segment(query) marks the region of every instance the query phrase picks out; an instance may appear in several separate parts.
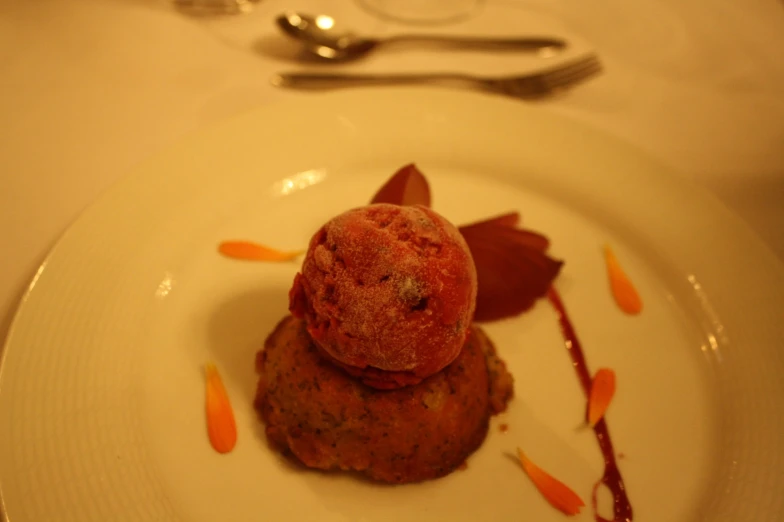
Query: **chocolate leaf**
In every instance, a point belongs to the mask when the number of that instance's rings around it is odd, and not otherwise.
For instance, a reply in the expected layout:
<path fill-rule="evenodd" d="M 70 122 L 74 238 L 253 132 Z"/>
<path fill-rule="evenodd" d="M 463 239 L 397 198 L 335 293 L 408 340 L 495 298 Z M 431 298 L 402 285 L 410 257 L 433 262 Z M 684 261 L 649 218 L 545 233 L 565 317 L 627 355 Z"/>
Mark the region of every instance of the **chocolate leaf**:
<path fill-rule="evenodd" d="M 370 203 L 387 203 L 401 205 L 421 205 L 430 207 L 431 201 L 430 189 L 427 180 L 414 164 L 409 164 L 398 170 L 381 188 L 375 195 Z"/>
<path fill-rule="evenodd" d="M 511 213 L 504 214 L 491 218 L 461 226 L 460 229 L 462 230 L 466 228 L 491 225 L 497 225 L 509 227 L 515 227 L 519 224 L 520 218 L 519 212 L 509 212 Z"/>
<path fill-rule="evenodd" d="M 558 274 L 563 263 L 544 254 L 550 242 L 545 236 L 526 230 L 513 228 L 507 224 L 508 215 L 459 228 L 468 245 L 476 266 L 478 279 L 478 289 L 475 322 L 491 321 L 518 315 L 532 306 L 537 299 L 545 296 L 552 282 Z"/>
<path fill-rule="evenodd" d="M 529 230 L 516 228 L 514 227 L 519 221 L 519 214 L 515 212 L 499 216 L 482 221 L 462 226 L 458 228 L 465 238 L 469 236 L 473 237 L 491 234 L 495 237 L 503 236 L 507 242 L 514 243 L 523 244 L 535 250 L 543 252 L 549 247 L 549 239 L 543 235 Z"/>

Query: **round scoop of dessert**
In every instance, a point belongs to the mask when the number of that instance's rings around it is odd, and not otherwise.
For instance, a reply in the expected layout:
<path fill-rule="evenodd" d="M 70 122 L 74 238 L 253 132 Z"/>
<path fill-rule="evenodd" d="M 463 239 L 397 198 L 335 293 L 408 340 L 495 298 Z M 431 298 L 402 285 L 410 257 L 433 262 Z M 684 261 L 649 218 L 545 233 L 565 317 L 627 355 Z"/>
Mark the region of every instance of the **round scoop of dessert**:
<path fill-rule="evenodd" d="M 293 315 L 305 319 L 309 333 L 318 347 L 336 363 L 368 385 L 378 388 L 391 389 L 417 383 L 447 366 L 456 358 L 466 340 L 475 309 L 477 287 L 475 266 L 467 246 L 456 227 L 427 207 L 375 204 L 346 212 L 330 220 L 312 238 L 301 271 L 296 277 L 290 293 L 290 309 Z"/>

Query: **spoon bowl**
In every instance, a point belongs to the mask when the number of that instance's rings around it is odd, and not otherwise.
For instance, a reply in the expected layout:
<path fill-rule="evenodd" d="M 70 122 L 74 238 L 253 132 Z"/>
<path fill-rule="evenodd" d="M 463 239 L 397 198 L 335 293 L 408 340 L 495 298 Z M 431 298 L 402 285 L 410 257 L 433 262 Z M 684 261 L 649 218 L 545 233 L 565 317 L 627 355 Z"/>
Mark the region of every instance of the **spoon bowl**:
<path fill-rule="evenodd" d="M 355 59 L 365 55 L 375 48 L 379 42 L 369 39 L 360 37 L 352 33 L 336 29 L 334 19 L 326 15 L 313 16 L 290 12 L 276 17 L 277 26 L 287 35 L 303 44 L 307 52 L 325 60 L 340 61 Z"/>

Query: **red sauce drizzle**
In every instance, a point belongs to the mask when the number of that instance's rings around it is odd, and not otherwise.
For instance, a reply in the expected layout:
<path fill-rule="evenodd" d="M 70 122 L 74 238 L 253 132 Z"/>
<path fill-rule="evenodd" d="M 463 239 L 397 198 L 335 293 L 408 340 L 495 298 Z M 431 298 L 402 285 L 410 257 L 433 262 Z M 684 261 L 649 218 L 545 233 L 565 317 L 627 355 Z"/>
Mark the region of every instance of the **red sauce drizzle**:
<path fill-rule="evenodd" d="M 615 454 L 607 425 L 603 417 L 593 428 L 604 458 L 605 468 L 602 478 L 594 485 L 592 495 L 592 503 L 596 521 L 601 522 L 630 522 L 633 518 L 633 511 L 627 495 L 625 486 L 615 458 Z M 556 310 L 567 350 L 569 351 L 574 367 L 587 398 L 588 397 L 592 381 L 590 375 L 582 348 L 559 295 L 552 286 L 548 292 L 548 299 Z M 601 484 L 605 484 L 612 493 L 614 518 L 610 520 L 601 517 L 597 511 L 597 491 Z"/>

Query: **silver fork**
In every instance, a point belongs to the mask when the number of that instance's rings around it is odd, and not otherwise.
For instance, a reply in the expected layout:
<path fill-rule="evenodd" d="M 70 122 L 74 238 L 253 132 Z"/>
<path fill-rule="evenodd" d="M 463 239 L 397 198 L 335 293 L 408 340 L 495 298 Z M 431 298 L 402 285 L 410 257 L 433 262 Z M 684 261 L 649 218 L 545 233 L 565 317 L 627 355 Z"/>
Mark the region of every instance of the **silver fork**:
<path fill-rule="evenodd" d="M 271 80 L 273 85 L 280 87 L 317 90 L 364 86 L 399 85 L 433 85 L 462 87 L 497 93 L 519 98 L 533 98 L 545 96 L 559 90 L 572 86 L 601 72 L 602 67 L 596 54 L 590 54 L 558 66 L 534 73 L 516 76 L 498 77 L 481 77 L 458 73 L 396 74 L 339 74 L 283 73 L 273 76 Z"/>

